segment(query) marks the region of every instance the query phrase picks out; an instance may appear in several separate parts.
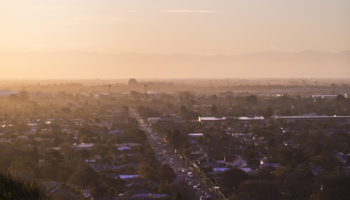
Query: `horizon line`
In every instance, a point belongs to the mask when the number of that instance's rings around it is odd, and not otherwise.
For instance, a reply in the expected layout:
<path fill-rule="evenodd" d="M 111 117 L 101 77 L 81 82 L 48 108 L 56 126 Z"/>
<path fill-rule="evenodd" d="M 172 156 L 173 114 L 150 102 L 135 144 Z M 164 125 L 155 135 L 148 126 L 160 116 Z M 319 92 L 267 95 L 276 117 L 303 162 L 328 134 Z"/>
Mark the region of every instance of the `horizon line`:
<path fill-rule="evenodd" d="M 0 50 L 0 54 L 3 53 L 87 53 L 96 54 L 117 55 L 129 54 L 142 55 L 161 55 L 168 56 L 181 55 L 202 56 L 227 56 L 246 55 L 253 54 L 274 53 L 284 53 L 288 54 L 301 53 L 311 52 L 322 53 L 327 53 L 334 54 L 339 53 L 350 52 L 350 49 L 339 50 L 335 51 L 319 50 L 311 49 L 307 49 L 305 50 L 291 51 L 285 50 L 275 51 L 277 50 L 261 51 L 253 51 L 237 53 L 194 53 L 184 52 L 170 53 L 152 52 L 146 53 L 148 52 L 132 52 L 128 51 L 118 52 L 110 52 L 94 51 L 72 50 L 66 50 L 60 51 L 62 50 L 46 51 L 8 51 Z"/>

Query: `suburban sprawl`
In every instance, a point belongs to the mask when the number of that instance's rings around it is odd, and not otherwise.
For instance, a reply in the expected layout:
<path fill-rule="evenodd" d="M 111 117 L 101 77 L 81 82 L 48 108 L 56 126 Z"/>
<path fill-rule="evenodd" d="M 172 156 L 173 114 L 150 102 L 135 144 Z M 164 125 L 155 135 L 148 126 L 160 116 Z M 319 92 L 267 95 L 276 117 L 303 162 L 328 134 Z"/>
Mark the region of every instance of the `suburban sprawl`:
<path fill-rule="evenodd" d="M 66 199 L 113 200 L 138 199 L 183 200 L 187 199 L 212 200 L 343 200 L 350 198 L 350 82 L 326 80 L 258 80 L 250 84 L 244 80 L 180 80 L 154 81 L 130 79 L 122 81 L 97 80 L 93 81 L 36 81 L 0 82 L 0 186 L 16 191 L 16 187 L 3 183 L 8 179 L 23 183 L 25 187 L 35 187 L 39 198 L 46 199 Z M 25 199 L 23 193 L 18 196 Z"/>

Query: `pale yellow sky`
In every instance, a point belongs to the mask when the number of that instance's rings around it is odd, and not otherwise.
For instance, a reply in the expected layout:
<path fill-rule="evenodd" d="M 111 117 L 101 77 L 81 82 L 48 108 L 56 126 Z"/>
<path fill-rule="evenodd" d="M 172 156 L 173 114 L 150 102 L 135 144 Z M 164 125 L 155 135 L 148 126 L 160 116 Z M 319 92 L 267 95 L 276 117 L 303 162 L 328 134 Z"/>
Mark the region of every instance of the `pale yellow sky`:
<path fill-rule="evenodd" d="M 74 54 L 81 52 L 118 54 L 125 52 L 134 52 L 148 54 L 166 54 L 231 55 L 256 52 L 299 52 L 307 50 L 313 50 L 331 52 L 338 52 L 350 49 L 350 0 L 345 0 L 0 0 L 0 68 L 2 72 L 0 78 L 53 77 L 77 77 L 66 72 L 65 69 L 75 67 L 80 69 L 85 66 L 81 57 L 73 61 L 65 55 L 58 55 L 57 51 Z M 120 71 L 123 77 L 139 73 L 137 76 L 154 77 L 171 76 L 170 70 L 158 75 L 153 74 L 145 75 L 149 67 L 154 67 L 154 63 L 163 64 L 157 60 L 147 62 L 151 59 L 160 59 L 160 56 L 150 56 L 145 65 L 133 63 L 134 71 L 128 71 L 129 60 L 122 58 L 104 64 L 112 72 Z M 227 63 L 224 65 L 238 70 L 230 70 L 239 77 L 251 75 L 251 71 L 243 72 L 240 65 L 236 66 Z M 341 64 L 342 69 L 338 72 L 342 77 L 350 60 L 336 57 L 331 60 Z M 90 65 L 90 75 L 79 74 L 79 77 L 92 77 L 99 68 L 99 60 L 94 58 L 97 65 Z M 215 71 L 210 71 L 207 75 L 198 73 L 185 75 L 202 77 L 210 75 Z M 22 52 L 29 53 L 36 52 L 35 59 L 31 59 L 29 54 L 15 55 Z M 56 59 L 60 58 L 60 65 L 51 62 L 53 54 Z M 39 66 L 46 67 L 52 74 L 42 72 Z M 291 76 L 303 76 L 302 71 Z M 50 70 L 53 65 L 61 70 Z M 167 62 L 167 66 L 177 67 Z M 109 77 L 109 73 L 99 77 Z M 219 59 L 211 64 L 219 63 Z M 196 67 L 198 64 L 188 67 Z M 259 77 L 258 73 L 253 77 Z M 53 53 L 48 56 L 48 52 Z"/>
<path fill-rule="evenodd" d="M 216 0 L 82 0 L 0 0 L 0 51 L 78 51 L 101 52 L 183 53 L 202 54 L 233 54 L 245 52 L 276 51 L 296 51 L 309 50 L 338 51 L 350 49 L 350 1 L 344 0 Z"/>

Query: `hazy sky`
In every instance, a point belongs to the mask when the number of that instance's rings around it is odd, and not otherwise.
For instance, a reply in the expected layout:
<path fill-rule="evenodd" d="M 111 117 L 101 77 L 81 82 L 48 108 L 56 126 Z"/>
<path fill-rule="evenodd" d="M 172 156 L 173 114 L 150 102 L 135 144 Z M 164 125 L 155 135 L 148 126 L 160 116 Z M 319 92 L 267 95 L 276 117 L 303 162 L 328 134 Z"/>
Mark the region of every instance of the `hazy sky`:
<path fill-rule="evenodd" d="M 18 73 L 18 69 L 30 69 L 38 64 L 30 60 L 18 63 L 16 59 L 11 60 L 5 59 L 8 52 L 82 52 L 113 53 L 134 52 L 150 54 L 197 54 L 201 55 L 234 54 L 257 52 L 298 52 L 308 50 L 314 50 L 332 52 L 337 52 L 350 49 L 350 0 L 345 0 L 0 0 L 0 50 L 2 77 L 10 70 L 13 78 Z M 40 62 L 40 66 L 49 67 L 49 63 Z M 125 72 L 121 63 L 118 69 Z M 343 60 L 343 69 L 348 62 Z M 28 77 L 23 72 L 19 77 Z M 46 76 L 38 73 L 36 77 Z M 64 61 L 60 60 L 64 66 Z"/>
<path fill-rule="evenodd" d="M 350 0 L 345 0 L 0 0 L 0 51 L 81 51 L 104 52 L 183 53 L 206 54 L 232 54 L 246 52 L 269 51 L 294 51 L 311 50 L 338 51 L 350 49 Z"/>

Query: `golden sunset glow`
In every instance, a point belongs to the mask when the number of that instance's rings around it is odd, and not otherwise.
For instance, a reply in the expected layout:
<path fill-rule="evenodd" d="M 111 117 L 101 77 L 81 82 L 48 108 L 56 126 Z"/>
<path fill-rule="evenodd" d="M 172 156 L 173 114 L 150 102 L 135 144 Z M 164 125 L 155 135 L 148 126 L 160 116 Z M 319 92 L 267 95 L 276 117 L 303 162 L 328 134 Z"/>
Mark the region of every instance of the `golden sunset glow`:
<path fill-rule="evenodd" d="M 319 0 L 301 1 L 265 0 L 237 1 L 225 0 L 221 1 L 203 0 L 98 0 L 1 0 L 0 5 L 0 59 L 1 79 L 24 78 L 115 78 L 131 77 L 152 78 L 188 78 L 195 77 L 199 78 L 268 77 L 348 77 L 350 73 L 350 60 L 349 56 L 350 42 L 350 2 L 346 0 Z M 334 70 L 329 72 L 330 66 Z M 213 68 L 221 70 L 216 72 Z"/>
<path fill-rule="evenodd" d="M 225 200 L 350 200 L 350 0 L 0 0 L 0 200 Z"/>

